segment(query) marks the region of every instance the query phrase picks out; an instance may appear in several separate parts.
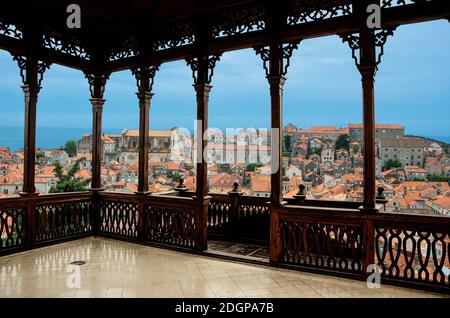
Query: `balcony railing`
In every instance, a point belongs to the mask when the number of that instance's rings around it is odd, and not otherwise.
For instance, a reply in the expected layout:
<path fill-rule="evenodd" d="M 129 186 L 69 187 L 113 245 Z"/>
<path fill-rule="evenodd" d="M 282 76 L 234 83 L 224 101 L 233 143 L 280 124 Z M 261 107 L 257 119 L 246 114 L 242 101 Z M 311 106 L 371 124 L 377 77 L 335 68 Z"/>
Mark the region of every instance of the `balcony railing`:
<path fill-rule="evenodd" d="M 205 251 L 207 239 L 215 238 L 258 242 L 270 246 L 270 264 L 327 274 L 363 279 L 367 277 L 366 268 L 372 264 L 379 265 L 384 282 L 419 287 L 431 288 L 450 293 L 450 218 L 446 217 L 388 213 L 384 212 L 370 214 L 358 210 L 360 202 L 315 202 L 306 200 L 290 199 L 283 205 L 274 206 L 268 203 L 268 198 L 244 196 L 237 192 L 226 194 L 212 194 L 200 203 L 191 192 L 174 192 L 156 195 L 124 194 L 100 191 L 62 194 L 52 194 L 0 199 L 0 255 L 10 254 L 32 248 L 93 235 L 98 235 L 116 239 L 200 251 Z"/>

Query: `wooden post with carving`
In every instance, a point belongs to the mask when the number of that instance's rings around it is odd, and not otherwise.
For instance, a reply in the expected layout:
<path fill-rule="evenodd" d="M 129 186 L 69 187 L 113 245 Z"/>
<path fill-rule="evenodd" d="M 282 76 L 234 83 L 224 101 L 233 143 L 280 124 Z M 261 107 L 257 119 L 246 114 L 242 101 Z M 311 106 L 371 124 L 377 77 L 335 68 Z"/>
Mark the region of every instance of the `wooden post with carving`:
<path fill-rule="evenodd" d="M 283 200 L 282 183 L 282 172 L 283 168 L 282 153 L 283 138 L 282 133 L 282 103 L 284 84 L 285 84 L 287 72 L 293 52 L 298 46 L 301 40 L 298 40 L 284 44 L 280 42 L 280 34 L 282 25 L 285 18 L 285 13 L 278 2 L 268 2 L 266 10 L 271 13 L 267 16 L 266 21 L 270 43 L 268 47 L 255 47 L 256 53 L 261 56 L 267 79 L 269 83 L 271 100 L 271 162 L 272 166 L 271 177 L 270 216 L 270 261 L 276 263 L 278 261 L 280 250 L 280 227 L 278 215 L 275 211 L 279 207 L 284 204 Z"/>
<path fill-rule="evenodd" d="M 97 195 L 98 192 L 103 190 L 101 180 L 102 145 L 102 119 L 103 107 L 105 100 L 103 97 L 107 80 L 109 79 L 109 73 L 101 74 L 103 73 L 85 73 L 86 77 L 89 83 L 91 97 L 90 101 L 92 105 L 92 167 L 91 190 L 93 193 L 93 231 L 96 236 L 100 231 L 100 206 L 99 199 Z"/>
<path fill-rule="evenodd" d="M 199 19 L 196 28 L 196 56 L 186 60 L 192 71 L 194 82 L 194 87 L 196 92 L 197 112 L 196 143 L 196 192 L 193 198 L 197 201 L 195 214 L 196 236 L 196 249 L 202 251 L 207 249 L 207 219 L 209 202 L 211 198 L 208 195 L 207 158 L 202 155 L 206 153 L 207 147 L 207 141 L 204 137 L 208 127 L 208 109 L 209 95 L 212 88 L 211 83 L 216 62 L 220 60 L 220 55 L 210 55 L 205 50 L 205 45 L 211 36 L 208 32 L 209 28 Z"/>
<path fill-rule="evenodd" d="M 233 190 L 228 193 L 230 201 L 230 208 L 228 212 L 228 219 L 230 234 L 229 232 L 230 237 L 234 239 L 238 239 L 240 235 L 239 231 L 240 231 L 239 225 L 240 209 L 240 197 L 242 196 L 242 192 L 239 191 L 239 183 L 235 181 Z"/>

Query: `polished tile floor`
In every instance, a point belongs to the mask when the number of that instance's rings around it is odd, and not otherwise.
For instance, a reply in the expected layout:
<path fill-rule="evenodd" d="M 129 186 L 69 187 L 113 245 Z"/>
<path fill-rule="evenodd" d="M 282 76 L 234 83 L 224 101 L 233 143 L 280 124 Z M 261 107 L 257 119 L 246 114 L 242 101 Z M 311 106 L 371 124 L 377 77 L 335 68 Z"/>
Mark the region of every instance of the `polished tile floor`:
<path fill-rule="evenodd" d="M 300 272 L 226 261 L 195 255 L 100 238 L 88 238 L 82 240 L 66 243 L 0 258 L 0 298 L 11 297 L 115 297 L 294 297 L 444 297 L 442 295 L 383 285 L 380 289 L 370 289 L 362 282 Z M 69 265 L 74 261 L 85 261 L 86 264 L 79 266 Z"/>

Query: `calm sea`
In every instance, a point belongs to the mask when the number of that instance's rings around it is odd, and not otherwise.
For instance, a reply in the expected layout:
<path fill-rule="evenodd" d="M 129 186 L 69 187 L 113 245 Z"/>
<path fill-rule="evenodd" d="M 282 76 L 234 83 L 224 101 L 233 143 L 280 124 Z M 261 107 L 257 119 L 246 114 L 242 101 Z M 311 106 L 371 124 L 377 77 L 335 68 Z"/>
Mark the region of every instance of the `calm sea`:
<path fill-rule="evenodd" d="M 67 140 L 79 140 L 83 134 L 91 133 L 90 128 L 78 128 L 56 127 L 37 127 L 37 148 L 50 149 L 58 148 L 64 145 Z M 23 138 L 24 136 L 23 127 L 0 127 L 0 147 L 8 147 L 13 151 L 23 149 Z M 445 142 L 450 143 L 450 136 L 427 136 L 427 137 Z M 119 128 L 117 129 L 104 129 L 103 133 L 113 134 L 117 134 L 124 130 Z"/>
<path fill-rule="evenodd" d="M 56 127 L 37 127 L 36 143 L 38 148 L 47 149 L 53 149 L 58 148 L 64 145 L 67 140 L 79 140 L 83 134 L 91 133 L 90 128 L 78 128 Z M 24 132 L 23 127 L 0 127 L 0 147 L 8 147 L 12 151 L 23 149 Z M 116 134 L 120 133 L 123 129 L 105 129 L 103 133 Z"/>

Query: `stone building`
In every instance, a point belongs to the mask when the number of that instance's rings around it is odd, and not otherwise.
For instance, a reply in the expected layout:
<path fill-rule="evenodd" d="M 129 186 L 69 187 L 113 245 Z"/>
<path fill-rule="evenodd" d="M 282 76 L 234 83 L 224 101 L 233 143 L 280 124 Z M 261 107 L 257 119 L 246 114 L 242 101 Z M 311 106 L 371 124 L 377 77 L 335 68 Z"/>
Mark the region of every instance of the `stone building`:
<path fill-rule="evenodd" d="M 324 164 L 331 164 L 334 162 L 335 158 L 335 144 L 330 142 L 330 143 L 325 143 L 321 153 L 321 163 Z"/>
<path fill-rule="evenodd" d="M 384 167 L 388 160 L 398 160 L 401 164 L 403 168 L 408 165 L 415 166 L 422 168 L 424 167 L 424 154 L 427 144 L 425 140 L 421 138 L 409 137 L 404 137 L 400 138 L 382 138 L 380 144 L 380 148 L 379 153 Z"/>
<path fill-rule="evenodd" d="M 379 139 L 386 138 L 400 138 L 404 137 L 404 127 L 397 124 L 377 124 L 375 128 L 376 128 L 376 139 L 381 140 Z M 363 124 L 349 124 L 349 142 L 363 142 Z"/>

